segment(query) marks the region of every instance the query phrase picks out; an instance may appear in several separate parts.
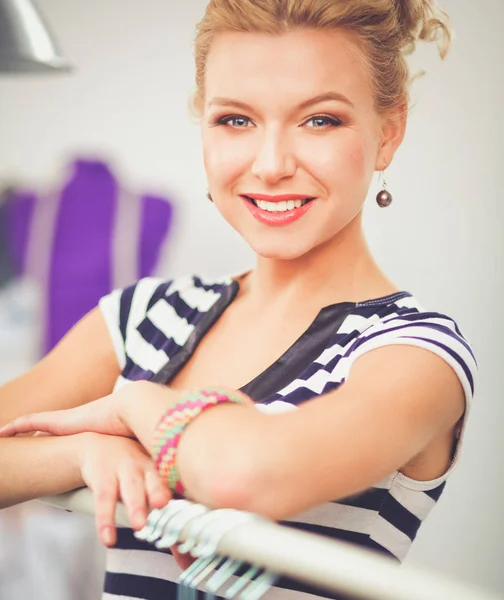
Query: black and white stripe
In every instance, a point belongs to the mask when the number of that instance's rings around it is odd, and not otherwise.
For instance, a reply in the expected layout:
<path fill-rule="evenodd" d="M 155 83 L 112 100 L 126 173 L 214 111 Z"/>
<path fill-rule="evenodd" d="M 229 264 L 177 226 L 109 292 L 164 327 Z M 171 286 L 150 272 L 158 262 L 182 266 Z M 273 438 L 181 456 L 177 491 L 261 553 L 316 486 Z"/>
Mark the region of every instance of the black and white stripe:
<path fill-rule="evenodd" d="M 443 358 L 453 369 L 461 381 L 468 409 L 474 394 L 476 364 L 473 352 L 454 321 L 446 315 L 425 311 L 411 294 L 403 292 L 360 303 L 340 303 L 323 308 L 312 325 L 281 358 L 242 389 L 256 401 L 258 410 L 266 412 L 293 410 L 305 401 L 335 389 L 349 377 L 355 359 L 376 348 L 393 344 L 411 345 L 424 348 Z M 101 300 L 100 306 L 108 326 L 122 372 L 116 384 L 116 390 L 134 380 L 145 379 L 167 383 L 184 366 L 201 339 L 235 297 L 240 283 L 229 277 L 211 281 L 196 277 L 182 277 L 168 282 L 149 277 L 122 291 L 115 291 Z M 361 494 L 315 507 L 283 523 L 287 526 L 360 545 L 383 553 L 398 561 L 403 560 L 422 523 L 441 495 L 448 477 L 457 464 L 460 450 L 459 443 L 451 466 L 443 476 L 431 481 L 416 481 L 397 471 Z M 152 599 L 176 597 L 176 580 L 181 572 L 169 552 L 161 552 L 136 540 L 129 529 L 120 529 L 117 547 L 108 551 L 104 598 L 133 598 Z M 266 600 L 292 600 L 334 596 L 283 578 L 265 596 Z M 462 439 L 468 410 L 460 433 Z"/>

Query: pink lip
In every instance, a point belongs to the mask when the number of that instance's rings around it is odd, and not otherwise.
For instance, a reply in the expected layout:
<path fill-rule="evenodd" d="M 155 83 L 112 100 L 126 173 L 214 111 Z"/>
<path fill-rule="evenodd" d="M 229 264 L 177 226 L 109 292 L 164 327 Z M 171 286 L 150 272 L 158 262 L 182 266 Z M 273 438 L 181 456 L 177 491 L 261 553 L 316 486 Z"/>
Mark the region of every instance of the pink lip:
<path fill-rule="evenodd" d="M 246 196 L 255 200 L 258 200 L 270 202 L 277 202 L 293 200 L 303 200 L 314 197 L 308 195 L 294 194 L 275 195 L 275 196 L 260 194 L 244 194 L 241 196 Z"/>
<path fill-rule="evenodd" d="M 257 207 L 243 196 L 241 196 L 242 201 L 250 212 L 251 212 L 252 216 L 262 223 L 271 226 L 278 226 L 287 225 L 298 220 L 314 205 L 315 201 L 308 202 L 299 208 L 281 212 L 270 212 Z M 253 196 L 254 199 L 262 199 L 255 196 Z M 291 195 L 288 199 L 294 199 Z M 301 198 L 305 199 L 306 197 Z"/>

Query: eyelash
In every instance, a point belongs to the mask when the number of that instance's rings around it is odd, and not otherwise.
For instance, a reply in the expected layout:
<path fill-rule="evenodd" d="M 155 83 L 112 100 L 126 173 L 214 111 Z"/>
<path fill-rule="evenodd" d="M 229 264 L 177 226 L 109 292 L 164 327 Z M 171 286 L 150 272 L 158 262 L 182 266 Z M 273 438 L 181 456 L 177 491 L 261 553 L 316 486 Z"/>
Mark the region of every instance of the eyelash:
<path fill-rule="evenodd" d="M 307 123 L 311 121 L 320 120 L 324 120 L 329 123 L 330 128 L 342 126 L 342 122 L 338 119 L 334 117 L 326 115 L 316 115 L 303 122 Z M 251 123 L 251 119 L 248 118 L 241 115 L 228 115 L 218 119 L 215 123 L 215 125 L 228 125 L 231 121 L 240 119 Z M 329 127 L 312 127 L 312 129 L 319 130 L 323 130 Z M 248 127 L 232 127 L 235 129 L 245 129 Z"/>

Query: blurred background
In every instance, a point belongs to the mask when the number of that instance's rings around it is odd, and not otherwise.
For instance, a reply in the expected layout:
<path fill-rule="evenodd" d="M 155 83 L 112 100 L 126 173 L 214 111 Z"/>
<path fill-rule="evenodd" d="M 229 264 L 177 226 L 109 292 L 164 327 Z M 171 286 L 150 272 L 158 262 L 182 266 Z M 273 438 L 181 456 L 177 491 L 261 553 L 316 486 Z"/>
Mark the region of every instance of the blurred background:
<path fill-rule="evenodd" d="M 38 5 L 72 70 L 57 75 L 0 73 L 0 384 L 28 369 L 106 292 L 148 274 L 172 277 L 188 273 L 219 275 L 246 269 L 253 265 L 253 254 L 207 200 L 198 126 L 189 118 L 188 101 L 194 85 L 192 40 L 207 1 L 125 0 L 38 0 Z M 414 84 L 413 103 L 406 140 L 388 173 L 388 185 L 395 203 L 385 212 L 373 200 L 379 186 L 374 183 L 364 215 L 369 242 L 384 270 L 401 287 L 414 293 L 425 306 L 452 315 L 474 347 L 480 366 L 480 379 L 460 464 L 435 510 L 422 528 L 407 561 L 457 579 L 504 593 L 504 518 L 504 436 L 500 433 L 504 417 L 504 386 L 501 373 L 503 322 L 498 313 L 503 291 L 503 205 L 499 188 L 502 178 L 504 51 L 501 34 L 504 11 L 502 0 L 443 0 L 442 5 L 451 16 L 455 33 L 454 47 L 444 64 L 433 48 L 420 48 L 410 61 L 414 72 L 423 68 L 428 73 Z M 104 553 L 96 540 L 92 519 L 29 504 L 0 512 L 0 599 L 94 600 L 100 596 Z"/>

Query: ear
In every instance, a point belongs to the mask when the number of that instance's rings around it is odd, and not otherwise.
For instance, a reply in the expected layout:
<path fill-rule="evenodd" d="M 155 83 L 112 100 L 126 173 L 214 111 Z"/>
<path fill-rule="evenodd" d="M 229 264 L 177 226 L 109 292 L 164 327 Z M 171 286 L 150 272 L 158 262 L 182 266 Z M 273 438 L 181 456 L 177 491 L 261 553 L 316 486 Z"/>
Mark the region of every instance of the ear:
<path fill-rule="evenodd" d="M 377 157 L 376 166 L 376 170 L 382 171 L 390 165 L 397 150 L 401 144 L 405 136 L 408 110 L 407 100 L 405 99 L 395 108 L 390 110 L 382 116 L 381 140 Z"/>

